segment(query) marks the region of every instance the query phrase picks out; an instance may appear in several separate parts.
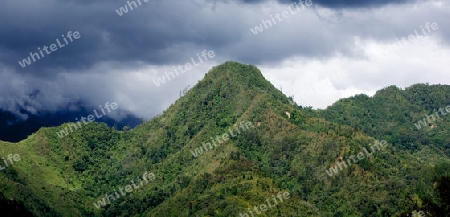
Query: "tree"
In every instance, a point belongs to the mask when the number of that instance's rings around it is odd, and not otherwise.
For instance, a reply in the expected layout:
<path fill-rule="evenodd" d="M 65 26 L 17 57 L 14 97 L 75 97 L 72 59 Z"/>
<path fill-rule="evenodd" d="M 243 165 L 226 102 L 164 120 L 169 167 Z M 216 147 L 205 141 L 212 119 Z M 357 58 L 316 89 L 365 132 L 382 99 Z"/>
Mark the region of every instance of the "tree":
<path fill-rule="evenodd" d="M 423 201 L 423 206 L 422 208 L 428 216 L 450 217 L 450 177 L 446 176 L 439 178 L 435 183 L 435 190 L 438 198 L 438 202 L 437 203 L 432 200 L 434 199 L 429 198 L 425 198 Z"/>

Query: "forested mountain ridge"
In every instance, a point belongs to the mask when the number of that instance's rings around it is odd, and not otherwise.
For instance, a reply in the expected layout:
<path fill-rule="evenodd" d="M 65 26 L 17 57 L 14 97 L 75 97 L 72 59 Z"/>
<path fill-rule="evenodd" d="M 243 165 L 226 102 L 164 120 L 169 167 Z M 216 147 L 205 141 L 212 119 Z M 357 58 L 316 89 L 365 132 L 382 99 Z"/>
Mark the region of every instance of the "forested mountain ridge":
<path fill-rule="evenodd" d="M 388 87 L 378 91 L 372 98 L 362 94 L 346 99 L 342 99 L 330 106 L 325 110 L 319 111 L 320 116 L 328 120 L 357 128 L 372 136 L 377 137 L 382 136 L 391 143 L 395 143 L 403 149 L 416 151 L 430 145 L 437 146 L 450 157 L 450 150 L 450 114 L 446 115 L 446 108 L 450 108 L 450 85 L 438 85 L 416 84 L 402 90 L 394 86 Z M 418 130 L 418 121 L 431 120 L 426 127 L 422 125 Z M 443 108 L 444 116 L 438 111 Z M 427 118 L 427 116 L 434 114 L 434 122 L 433 117 Z M 436 112 L 440 114 L 438 119 Z"/>
<path fill-rule="evenodd" d="M 438 121 L 438 127 L 423 130 L 426 136 L 415 149 L 405 145 L 418 139 L 412 121 L 416 121 L 436 106 L 443 106 L 450 95 L 450 90 L 446 86 L 412 88 L 410 92 L 418 95 L 413 97 L 394 87 L 385 88 L 372 98 L 360 95 L 349 99 L 343 99 L 327 109 L 319 111 L 290 105 L 289 99 L 266 80 L 255 66 L 227 62 L 210 70 L 200 82 L 159 116 L 130 130 L 118 131 L 103 124 L 92 123 L 61 139 L 56 134 L 62 127 L 42 128 L 30 137 L 18 143 L 0 142 L 0 157 L 19 153 L 21 160 L 0 172 L 0 192 L 12 203 L 7 205 L 1 197 L 0 204 L 15 210 L 19 209 L 35 216 L 240 216 L 281 192 L 290 192 L 291 198 L 264 212 L 260 216 L 397 216 L 416 207 L 426 197 L 433 197 L 433 185 L 438 177 L 449 175 L 449 163 L 448 120 Z M 375 140 L 387 140 L 388 145 L 360 162 L 343 169 L 331 177 L 325 172 L 343 157 L 355 155 Z M 99 209 L 93 204 L 140 176 L 147 171 L 154 173 L 156 179 Z M 250 121 L 255 127 L 243 132 L 197 157 L 190 152 L 217 135 L 221 135 L 243 122 Z M 425 100 L 428 94 L 432 96 L 430 101 Z M 384 103 L 384 108 L 373 107 Z M 431 106 L 424 102 L 435 102 Z"/>

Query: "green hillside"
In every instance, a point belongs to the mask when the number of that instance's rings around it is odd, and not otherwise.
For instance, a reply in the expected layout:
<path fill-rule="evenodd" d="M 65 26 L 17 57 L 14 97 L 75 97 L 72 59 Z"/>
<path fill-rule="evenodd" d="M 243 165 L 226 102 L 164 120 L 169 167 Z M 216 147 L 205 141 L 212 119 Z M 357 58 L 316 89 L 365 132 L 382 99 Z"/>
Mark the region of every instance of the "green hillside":
<path fill-rule="evenodd" d="M 0 157 L 18 153 L 21 159 L 0 172 L 0 206 L 12 213 L 35 216 L 238 216 L 253 213 L 257 216 L 398 216 L 411 210 L 424 208 L 428 204 L 440 204 L 433 186 L 438 178 L 450 175 L 450 114 L 429 127 L 418 129 L 413 124 L 435 109 L 450 104 L 450 88 L 446 86 L 414 85 L 402 91 L 393 86 L 381 90 L 372 98 L 362 95 L 340 100 L 324 111 L 289 105 L 289 99 L 266 80 L 255 66 L 227 62 L 211 69 L 203 79 L 159 116 L 131 130 L 118 131 L 103 124 L 91 123 L 61 139 L 55 133 L 68 125 L 52 128 L 43 128 L 25 140 L 15 144 L 0 142 Z M 326 172 L 338 162 L 371 147 L 376 140 L 387 140 L 387 146 L 331 176 Z M 195 157 L 192 153 L 217 136 L 232 133 L 236 135 Z M 289 192 L 290 197 L 258 214 L 253 208 L 276 198 L 279 192 Z M 100 207 L 98 201 L 111 194 L 110 204 Z M 155 179 L 142 182 L 144 174 L 154 173 Z M 132 183 L 137 185 L 129 192 L 119 191 Z M 244 130 L 240 124 L 250 122 L 254 127 Z"/>

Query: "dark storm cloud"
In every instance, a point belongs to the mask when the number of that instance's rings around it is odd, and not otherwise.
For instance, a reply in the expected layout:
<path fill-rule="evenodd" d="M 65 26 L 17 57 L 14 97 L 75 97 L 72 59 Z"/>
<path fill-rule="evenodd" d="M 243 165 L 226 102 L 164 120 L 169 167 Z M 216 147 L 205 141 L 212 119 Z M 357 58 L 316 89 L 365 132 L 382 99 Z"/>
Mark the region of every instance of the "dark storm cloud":
<path fill-rule="evenodd" d="M 42 74 L 52 74 L 63 69 L 76 71 L 88 69 L 97 63 L 107 61 L 126 63 L 132 61 L 140 61 L 151 64 L 175 64 L 190 57 L 201 49 L 225 49 L 239 40 L 242 34 L 228 30 L 239 30 L 239 28 L 221 22 L 229 22 L 232 18 L 220 17 L 223 19 L 211 18 L 218 23 L 209 22 L 207 17 L 218 16 L 213 13 L 201 17 L 196 14 L 209 9 L 215 12 L 217 2 L 233 2 L 224 0 L 194 0 L 190 2 L 166 1 L 158 1 L 152 0 L 146 3 L 141 0 L 142 5 L 122 16 L 117 15 L 116 10 L 125 5 L 127 1 L 122 0 L 106 1 L 89 1 L 83 0 L 59 1 L 55 0 L 33 1 L 24 1 L 6 0 L 0 9 L 0 52 L 0 63 L 13 68 L 19 73 Z M 38 47 L 49 46 L 58 40 L 62 41 L 62 35 L 66 35 L 68 31 L 79 31 L 82 37 L 34 62 L 24 69 L 17 62 L 29 57 L 30 52 L 37 53 Z M 312 3 L 333 7 L 359 7 L 397 3 L 403 3 L 408 0 L 356 1 L 358 0 L 335 1 L 316 0 Z M 243 1 L 247 3 L 258 3 L 263 1 Z M 258 56 L 243 59 L 253 61 Z M 281 3 L 292 3 L 285 0 Z"/>
<path fill-rule="evenodd" d="M 251 34 L 249 28 L 259 25 L 262 19 L 269 19 L 269 13 L 263 14 L 257 4 L 266 1 L 230 0 L 213 0 L 171 1 L 151 0 L 137 7 L 122 16 L 115 11 L 126 4 L 126 0 L 102 1 L 71 0 L 67 1 L 56 0 L 26 1 L 5 0 L 0 10 L 0 64 L 12 69 L 17 73 L 33 75 L 54 75 L 60 72 L 83 72 L 98 64 L 105 62 L 116 63 L 131 70 L 138 67 L 135 62 L 158 65 L 176 65 L 184 62 L 203 50 L 215 50 L 218 60 L 233 59 L 253 64 L 270 61 L 275 62 L 296 55 L 315 57 L 326 57 L 332 55 L 337 46 L 344 52 L 350 53 L 347 45 L 351 44 L 355 28 L 361 30 L 360 36 L 375 34 L 375 38 L 392 38 L 385 29 L 395 27 L 393 25 L 375 29 L 369 29 L 375 21 L 368 21 L 364 23 L 353 21 L 354 26 L 344 25 L 337 28 L 335 24 L 346 20 L 341 8 L 333 8 L 335 15 L 327 17 L 317 12 L 318 5 L 329 6 L 367 7 L 406 3 L 415 0 L 380 0 L 358 1 L 354 0 L 336 1 L 313 0 L 313 6 L 307 9 L 314 12 L 321 22 L 329 23 L 335 26 L 331 26 L 320 23 L 313 17 L 307 16 L 299 23 L 297 18 L 304 15 L 295 15 L 296 23 L 282 23 L 257 36 Z M 24 68 L 17 63 L 32 53 L 38 52 L 38 47 L 48 46 L 58 39 L 62 41 L 62 34 L 66 35 L 68 31 L 79 31 L 82 37 Z M 240 12 L 242 2 L 255 4 L 255 10 L 246 9 Z M 270 14 L 287 10 L 289 0 L 281 0 L 287 7 L 274 9 Z M 412 30 L 415 26 L 405 28 L 407 33 Z M 291 43 L 296 39 L 303 43 Z M 228 4 L 233 6 L 224 6 L 224 2 Z M 399 30 L 392 29 L 393 34 Z"/>
<path fill-rule="evenodd" d="M 84 70 L 99 62 L 108 61 L 116 61 L 124 63 L 131 61 L 141 61 L 151 64 L 165 64 L 176 63 L 183 59 L 188 59 L 196 52 L 203 47 L 207 48 L 213 45 L 220 46 L 234 37 L 226 37 L 220 30 L 211 32 L 207 30 L 192 31 L 192 27 L 198 25 L 191 22 L 187 19 L 192 11 L 176 9 L 169 3 L 149 2 L 145 3 L 141 0 L 142 5 L 122 16 L 118 15 L 115 10 L 125 5 L 127 1 L 109 1 L 90 3 L 83 1 L 42 1 L 38 3 L 22 2 L 7 0 L 0 9 L 0 47 L 0 63 L 13 68 L 20 73 L 52 73 L 56 70 Z M 38 47 L 49 46 L 58 39 L 62 42 L 62 35 L 66 35 L 68 31 L 78 31 L 82 37 L 49 54 L 24 68 L 19 65 L 18 61 L 28 57 L 30 52 L 37 53 Z M 201 8 L 192 3 L 187 5 L 194 9 L 200 10 Z M 183 53 L 183 50 L 190 50 L 188 54 Z"/>

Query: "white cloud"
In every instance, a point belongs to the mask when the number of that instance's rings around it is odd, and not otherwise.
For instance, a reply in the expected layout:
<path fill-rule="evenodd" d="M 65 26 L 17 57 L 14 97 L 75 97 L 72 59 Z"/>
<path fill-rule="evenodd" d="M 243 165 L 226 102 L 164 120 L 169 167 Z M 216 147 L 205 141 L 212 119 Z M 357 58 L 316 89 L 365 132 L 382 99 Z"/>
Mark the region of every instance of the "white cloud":
<path fill-rule="evenodd" d="M 266 78 L 278 88 L 282 86 L 284 93 L 289 96 L 294 95 L 294 99 L 299 105 L 317 108 L 325 108 L 341 98 L 348 97 L 361 93 L 371 96 L 378 90 L 390 85 L 396 85 L 403 88 L 416 83 L 442 84 L 450 81 L 450 75 L 448 71 L 448 61 L 450 57 L 450 49 L 441 46 L 439 37 L 429 37 L 424 39 L 426 43 L 413 43 L 404 46 L 397 51 L 388 53 L 384 52 L 393 41 L 387 43 L 371 40 L 362 40 L 356 48 L 363 50 L 365 59 L 344 57 L 337 54 L 331 58 L 320 60 L 314 58 L 294 57 L 275 65 L 258 65 Z M 348 76 L 334 76 L 348 70 Z"/>

